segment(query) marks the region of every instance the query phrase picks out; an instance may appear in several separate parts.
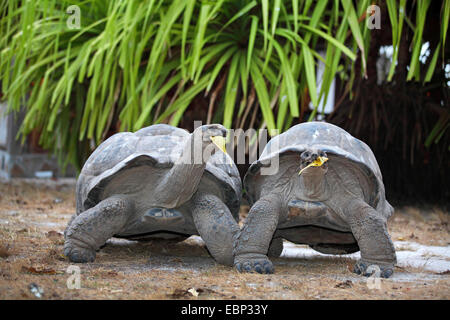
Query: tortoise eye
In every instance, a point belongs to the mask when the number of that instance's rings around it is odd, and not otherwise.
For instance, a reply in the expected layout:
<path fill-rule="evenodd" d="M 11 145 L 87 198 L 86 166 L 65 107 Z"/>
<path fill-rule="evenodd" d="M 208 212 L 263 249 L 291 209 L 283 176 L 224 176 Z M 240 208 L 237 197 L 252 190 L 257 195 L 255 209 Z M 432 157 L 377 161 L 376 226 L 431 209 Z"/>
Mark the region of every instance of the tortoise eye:
<path fill-rule="evenodd" d="M 310 156 L 310 152 L 306 151 L 308 152 L 305 152 L 303 153 L 304 157 L 309 157 Z"/>

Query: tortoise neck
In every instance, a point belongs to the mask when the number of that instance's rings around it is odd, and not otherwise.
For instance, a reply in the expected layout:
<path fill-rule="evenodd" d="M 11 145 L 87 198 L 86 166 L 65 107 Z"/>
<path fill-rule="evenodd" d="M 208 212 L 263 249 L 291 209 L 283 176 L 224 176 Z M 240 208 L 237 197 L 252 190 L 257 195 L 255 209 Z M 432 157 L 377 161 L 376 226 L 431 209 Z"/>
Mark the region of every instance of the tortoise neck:
<path fill-rule="evenodd" d="M 203 156 L 205 145 L 200 138 L 194 136 L 192 133 L 187 141 L 186 139 L 185 145 L 179 159 L 175 162 L 173 166 L 161 181 L 158 187 L 158 191 L 161 191 L 167 199 L 168 207 L 175 208 L 188 201 L 196 191 L 205 170 L 206 164 L 209 159 L 208 155 Z"/>
<path fill-rule="evenodd" d="M 323 200 L 327 197 L 328 191 L 327 185 L 325 177 L 325 172 L 320 172 L 320 171 L 313 174 L 309 173 L 305 173 L 301 175 L 300 180 L 300 187 L 304 195 L 308 198 L 312 200 Z"/>

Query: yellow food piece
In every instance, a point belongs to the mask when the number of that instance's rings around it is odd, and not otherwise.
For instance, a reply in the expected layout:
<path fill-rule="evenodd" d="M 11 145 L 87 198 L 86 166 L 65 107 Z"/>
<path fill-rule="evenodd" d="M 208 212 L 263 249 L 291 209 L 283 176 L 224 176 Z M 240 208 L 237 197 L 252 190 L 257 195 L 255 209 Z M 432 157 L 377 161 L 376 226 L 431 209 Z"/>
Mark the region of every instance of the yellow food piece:
<path fill-rule="evenodd" d="M 226 138 L 225 138 L 221 136 L 212 136 L 210 138 L 214 145 L 218 147 L 222 152 L 226 154 Z M 230 157 L 230 166 L 232 166 L 232 161 Z"/>
<path fill-rule="evenodd" d="M 326 157 L 318 157 L 317 159 L 312 162 L 307 166 L 306 167 L 299 171 L 299 175 L 306 169 L 313 166 L 315 167 L 319 167 L 323 165 L 329 159 Z"/>
<path fill-rule="evenodd" d="M 224 137 L 220 136 L 214 136 L 210 137 L 211 141 L 223 152 L 226 153 L 226 139 Z"/>

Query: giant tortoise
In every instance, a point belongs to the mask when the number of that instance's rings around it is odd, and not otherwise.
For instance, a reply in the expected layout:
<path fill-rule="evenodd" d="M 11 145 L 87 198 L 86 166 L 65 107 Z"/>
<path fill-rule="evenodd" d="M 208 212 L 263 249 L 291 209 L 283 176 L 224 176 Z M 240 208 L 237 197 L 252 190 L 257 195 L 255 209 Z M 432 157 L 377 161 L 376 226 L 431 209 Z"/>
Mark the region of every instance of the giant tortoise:
<path fill-rule="evenodd" d="M 354 272 L 368 276 L 377 271 L 383 278 L 392 275 L 396 257 L 394 247 L 387 230 L 386 222 L 394 210 L 385 197 L 385 191 L 380 170 L 374 155 L 368 146 L 337 126 L 322 122 L 310 122 L 296 125 L 269 141 L 259 159 L 250 166 L 244 178 L 244 188 L 251 207 L 247 220 L 241 232 L 236 235 L 234 252 L 235 256 L 235 267 L 240 271 L 246 272 L 273 273 L 273 266 L 267 255 L 280 255 L 283 248 L 282 239 L 301 244 L 305 244 L 322 253 L 331 254 L 342 254 L 361 251 L 361 259 L 355 264 Z M 275 174 L 269 175 L 262 174 L 261 169 L 272 165 L 278 159 L 279 167 Z"/>
<path fill-rule="evenodd" d="M 226 153 L 220 152 L 213 142 L 219 137 L 223 139 L 227 132 L 222 125 L 206 125 L 198 127 L 191 135 L 185 130 L 163 124 L 159 124 L 144 128 L 134 133 L 127 132 L 115 134 L 102 143 L 91 155 L 82 169 L 76 184 L 76 213 L 69 223 L 65 232 L 64 254 L 73 262 L 92 262 L 95 258 L 96 252 L 111 236 L 137 240 L 160 238 L 185 238 L 191 235 L 201 235 L 210 253 L 220 263 L 233 265 L 232 250 L 233 236 L 239 229 L 237 222 L 241 196 L 241 181 L 236 167 Z"/>

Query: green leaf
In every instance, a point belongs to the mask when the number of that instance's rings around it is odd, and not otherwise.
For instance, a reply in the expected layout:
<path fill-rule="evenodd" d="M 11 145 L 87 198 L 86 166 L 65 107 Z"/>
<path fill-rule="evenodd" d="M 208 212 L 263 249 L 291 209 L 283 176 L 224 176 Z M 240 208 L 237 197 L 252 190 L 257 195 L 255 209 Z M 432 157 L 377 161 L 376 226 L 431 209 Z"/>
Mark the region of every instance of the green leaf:
<path fill-rule="evenodd" d="M 183 26 L 182 32 L 181 53 L 181 63 L 183 79 L 187 78 L 186 77 L 186 66 L 185 68 L 186 60 L 185 54 L 186 50 L 186 45 L 188 33 L 193 12 L 195 3 L 195 0 L 188 0 L 187 7 L 186 5 L 186 10 L 184 11 Z"/>
<path fill-rule="evenodd" d="M 232 23 L 236 20 L 244 15 L 257 5 L 257 3 L 256 1 L 252 1 L 249 3 L 240 10 L 230 19 L 227 22 L 219 31 L 216 36 L 216 40 L 217 38 L 217 36 L 221 34 L 224 29 L 225 29 Z"/>
<path fill-rule="evenodd" d="M 420 76 L 419 71 L 420 73 L 419 62 L 420 54 L 422 46 L 422 36 L 425 24 L 426 16 L 431 0 L 418 0 L 416 11 L 416 28 L 412 44 L 413 51 L 407 77 L 407 81 L 410 81 L 414 76 L 418 80 Z"/>
<path fill-rule="evenodd" d="M 219 73 L 224 65 L 237 50 L 237 48 L 236 47 L 232 47 L 226 51 L 223 55 L 217 62 L 211 74 L 211 77 L 206 90 L 209 92 L 210 91 L 213 84 Z"/>
<path fill-rule="evenodd" d="M 402 32 L 405 15 L 406 5 L 406 0 L 400 0 L 398 10 L 396 4 L 396 0 L 387 0 L 387 6 L 391 22 L 392 27 L 393 49 L 393 55 L 391 64 L 387 79 L 389 81 L 391 81 L 393 77 L 398 58 L 398 53 Z M 397 16 L 397 10 L 398 12 L 398 19 Z"/>
<path fill-rule="evenodd" d="M 198 19 L 198 23 L 197 27 L 195 40 L 192 51 L 193 51 L 192 55 L 191 70 L 190 75 L 191 73 L 191 79 L 193 79 L 200 59 L 201 53 L 204 43 L 204 37 L 208 22 L 207 18 L 211 7 L 210 5 L 203 4 L 200 11 L 200 15 Z"/>
<path fill-rule="evenodd" d="M 434 73 L 436 66 L 438 55 L 439 57 L 441 43 L 439 43 L 433 55 L 433 57 L 429 65 L 424 81 L 424 83 L 431 81 L 431 79 Z"/>
<path fill-rule="evenodd" d="M 227 77 L 227 81 L 225 93 L 225 101 L 224 112 L 223 125 L 227 128 L 231 128 L 236 101 L 236 98 L 239 86 L 239 73 L 237 72 L 237 68 L 239 64 L 240 54 L 237 54 L 233 56 L 229 70 L 228 76 Z"/>
<path fill-rule="evenodd" d="M 264 39 L 264 49 L 266 52 L 267 48 L 268 34 L 269 9 L 269 5 L 268 0 L 261 0 L 261 4 L 263 21 Z"/>
<path fill-rule="evenodd" d="M 290 106 L 291 114 L 294 118 L 299 116 L 298 107 L 297 88 L 292 72 L 292 68 L 286 55 L 281 46 L 271 37 L 269 37 L 278 54 L 281 63 L 283 74 L 283 79 L 284 79 L 288 95 L 288 98 Z"/>
<path fill-rule="evenodd" d="M 251 21 L 252 19 L 250 30 L 248 47 L 247 52 L 247 73 L 248 75 L 251 63 L 252 56 L 254 48 L 255 41 L 258 24 L 258 17 L 254 16 L 251 16 Z"/>
<path fill-rule="evenodd" d="M 304 62 L 306 78 L 310 97 L 312 103 L 314 107 L 318 107 L 317 92 L 316 85 L 315 64 L 311 51 L 307 45 L 303 45 L 302 47 L 303 51 Z"/>
<path fill-rule="evenodd" d="M 264 120 L 266 122 L 268 130 L 273 130 L 276 128 L 273 113 L 270 107 L 270 101 L 269 96 L 265 82 L 260 70 L 254 63 L 251 67 L 250 72 L 255 89 L 260 105 Z"/>
<path fill-rule="evenodd" d="M 365 51 L 363 38 L 361 32 L 358 21 L 357 15 L 352 3 L 352 1 L 348 0 L 341 0 L 342 4 L 347 15 L 347 20 L 355 40 L 358 46 L 361 51 L 362 67 L 363 65 L 364 74 L 366 74 L 366 68 L 367 70 L 365 55 Z"/>
<path fill-rule="evenodd" d="M 301 28 L 303 28 L 316 34 L 319 35 L 330 43 L 332 44 L 344 53 L 352 60 L 356 60 L 356 55 L 349 49 L 345 45 L 345 44 L 339 41 L 333 37 L 315 28 L 311 27 L 307 25 L 300 24 Z"/>
<path fill-rule="evenodd" d="M 447 34 L 450 17 L 450 0 L 445 0 L 443 6 L 444 6 L 441 21 L 441 33 L 442 53 L 442 60 L 445 61 L 445 54 L 444 56 L 446 41 L 446 34 Z"/>

